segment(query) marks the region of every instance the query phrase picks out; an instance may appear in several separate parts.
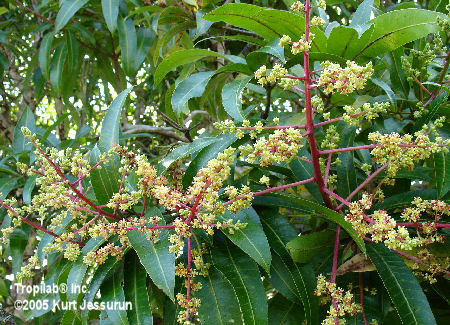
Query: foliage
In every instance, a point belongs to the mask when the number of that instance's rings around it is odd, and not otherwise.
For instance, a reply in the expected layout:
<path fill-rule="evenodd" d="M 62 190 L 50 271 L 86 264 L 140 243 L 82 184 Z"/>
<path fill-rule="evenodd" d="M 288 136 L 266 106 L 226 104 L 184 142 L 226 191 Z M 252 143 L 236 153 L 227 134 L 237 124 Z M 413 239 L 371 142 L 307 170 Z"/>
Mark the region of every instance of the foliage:
<path fill-rule="evenodd" d="M 448 252 L 449 178 L 448 69 L 449 9 L 443 1 L 385 2 L 373 1 L 261 1 L 235 2 L 176 0 L 29 1 L 7 0 L 0 8 L 1 135 L 0 142 L 0 219 L 1 225 L 0 302 L 7 318 L 12 313 L 17 323 L 53 323 L 176 324 L 341 324 L 346 321 L 364 324 L 434 324 L 447 322 L 449 262 Z M 14 283 L 41 284 L 52 287 L 67 283 L 68 292 L 19 293 Z M 106 306 L 106 310 L 61 307 L 70 302 Z M 13 307 L 16 300 L 41 302 L 22 311 Z M 130 309 L 110 308 L 108 302 L 130 302 Z M 81 284 L 86 290 L 74 290 Z"/>

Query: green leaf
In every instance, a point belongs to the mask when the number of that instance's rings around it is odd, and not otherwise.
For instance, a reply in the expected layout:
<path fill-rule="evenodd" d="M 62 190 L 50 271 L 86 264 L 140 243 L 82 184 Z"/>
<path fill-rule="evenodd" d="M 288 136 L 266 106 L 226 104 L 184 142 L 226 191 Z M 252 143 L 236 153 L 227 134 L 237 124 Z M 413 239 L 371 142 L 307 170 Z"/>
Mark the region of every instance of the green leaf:
<path fill-rule="evenodd" d="M 77 71 L 79 63 L 79 47 L 78 42 L 73 32 L 67 31 L 66 33 L 66 37 L 67 59 L 67 66 L 68 74 L 69 74 L 71 78 L 73 78 Z"/>
<path fill-rule="evenodd" d="M 23 200 L 26 205 L 27 203 L 27 205 L 31 203 L 31 195 L 36 183 L 36 179 L 38 175 L 34 175 L 27 178 L 25 183 L 22 196 L 23 196 Z M 0 191 L 1 193 L 1 189 Z"/>
<path fill-rule="evenodd" d="M 50 82 L 53 88 L 57 94 L 61 93 L 62 87 L 63 73 L 64 67 L 67 57 L 67 48 L 66 43 L 60 43 L 56 49 L 51 62 L 50 75 Z"/>
<path fill-rule="evenodd" d="M 208 271 L 208 277 L 198 277 L 198 281 L 202 284 L 202 289 L 195 293 L 202 302 L 198 311 L 200 320 L 203 325 L 230 324 L 241 325 L 242 321 L 238 301 L 231 285 L 213 266 Z"/>
<path fill-rule="evenodd" d="M 238 299 L 245 325 L 261 325 L 268 324 L 268 310 L 265 292 L 257 265 L 244 253 L 227 241 L 219 242 L 215 241 L 215 245 L 211 252 L 211 254 L 214 266 L 228 279 L 232 286 Z"/>
<path fill-rule="evenodd" d="M 101 5 L 102 3 L 102 10 L 105 21 L 110 32 L 113 33 L 117 27 L 117 19 L 119 11 L 119 6 L 120 0 L 102 0 Z"/>
<path fill-rule="evenodd" d="M 389 85 L 383 81 L 379 79 L 374 78 L 370 78 L 371 82 L 372 82 L 384 90 L 389 99 L 390 103 L 394 106 L 395 106 L 396 97 L 393 91 Z"/>
<path fill-rule="evenodd" d="M 137 38 L 136 33 L 135 26 L 132 19 L 120 18 L 118 20 L 118 24 L 119 42 L 121 50 L 122 66 L 125 73 L 129 76 L 133 76 L 135 72 L 135 58 L 137 51 Z"/>
<path fill-rule="evenodd" d="M 119 303 L 121 306 L 125 301 L 125 297 L 122 283 L 124 279 L 123 268 L 121 264 L 121 267 L 118 267 L 115 272 L 112 273 L 108 280 L 102 283 L 100 291 L 101 293 L 102 302 L 109 303 L 107 302 L 115 303 Z M 125 325 L 129 324 L 127 317 L 127 311 L 123 308 L 106 308 L 107 315 L 109 320 L 114 324 L 120 324 Z"/>
<path fill-rule="evenodd" d="M 195 40 L 201 35 L 207 32 L 210 27 L 213 23 L 206 20 L 202 18 L 205 14 L 203 11 L 199 10 L 200 11 L 196 11 L 196 29 L 195 34 L 193 38 L 193 40 Z"/>
<path fill-rule="evenodd" d="M 394 89 L 402 90 L 404 98 L 407 98 L 409 93 L 410 86 L 405 73 L 402 67 L 401 61 L 401 57 L 404 56 L 404 48 L 399 48 L 387 54 L 390 59 L 389 65 L 390 69 L 390 80 L 392 85 Z"/>
<path fill-rule="evenodd" d="M 61 321 L 61 324 L 59 325 L 80 325 L 82 324 L 81 320 L 75 311 L 71 310 L 68 310 L 64 312 L 64 315 Z"/>
<path fill-rule="evenodd" d="M 316 254 L 320 252 L 323 248 L 331 246 L 335 237 L 335 232 L 331 231 L 323 231 L 303 235 L 299 236 L 292 240 L 286 245 L 287 249 L 291 252 L 292 257 L 296 262 L 305 263 L 309 262 Z"/>
<path fill-rule="evenodd" d="M 40 45 L 39 52 L 39 65 L 42 73 L 47 80 L 49 80 L 50 76 L 49 62 L 50 54 L 52 47 L 54 37 L 54 33 L 50 30 L 43 38 Z"/>
<path fill-rule="evenodd" d="M 251 69 L 256 70 L 261 66 L 261 62 L 266 62 L 267 56 L 270 55 L 279 59 L 283 65 L 286 61 L 284 54 L 284 48 L 279 45 L 280 38 L 275 38 L 267 43 L 267 45 L 257 50 L 252 52 L 248 56 L 247 54 L 246 60 Z"/>
<path fill-rule="evenodd" d="M 98 248 L 105 240 L 103 237 L 99 237 L 95 239 L 90 239 L 82 249 L 80 255 L 77 260 L 73 263 L 67 279 L 67 298 L 69 301 L 76 300 L 80 293 L 76 290 L 70 290 L 82 284 L 87 271 L 88 267 L 83 261 L 83 257 L 89 252 Z"/>
<path fill-rule="evenodd" d="M 13 151 L 15 154 L 23 152 L 32 150 L 33 147 L 32 144 L 27 144 L 31 141 L 25 138 L 21 130 L 22 127 L 26 127 L 30 130 L 32 134 L 36 133 L 35 120 L 34 116 L 30 108 L 26 107 L 23 111 L 14 129 L 13 142 Z"/>
<path fill-rule="evenodd" d="M 349 27 L 350 27 L 354 28 L 357 32 L 360 37 L 370 26 L 371 25 L 366 23 L 370 20 L 370 19 L 372 12 L 373 4 L 374 0 L 364 0 L 358 7 L 354 14 L 352 16 L 351 23 L 350 21 Z"/>
<path fill-rule="evenodd" d="M 205 167 L 210 160 L 216 158 L 219 153 L 223 151 L 234 143 L 237 139 L 234 134 L 224 134 L 226 135 L 217 136 L 217 141 L 210 144 L 199 151 L 191 161 L 184 173 L 184 176 L 182 180 L 183 187 L 186 188 L 191 184 L 193 179 L 201 168 Z"/>
<path fill-rule="evenodd" d="M 440 17 L 446 19 L 443 14 L 431 11 L 413 8 L 415 9 L 407 9 L 391 11 L 377 17 L 370 21 L 374 27 L 369 40 L 356 54 L 354 58 L 361 56 L 374 57 L 386 52 L 391 51 L 407 43 L 425 36 L 431 33 L 439 32 L 440 29 L 435 18 Z M 369 29 L 365 34 L 371 32 Z"/>
<path fill-rule="evenodd" d="M 123 106 L 128 95 L 132 91 L 132 86 L 119 94 L 113 101 L 110 105 L 104 118 L 102 122 L 102 126 L 99 139 L 98 146 L 102 153 L 106 152 L 112 148 L 114 143 L 119 144 L 119 135 L 121 112 Z"/>
<path fill-rule="evenodd" d="M 131 325 L 152 325 L 153 323 L 152 312 L 150 307 L 146 284 L 147 274 L 144 268 L 140 263 L 137 255 L 132 251 L 126 255 L 125 264 L 124 286 L 126 301 L 132 302 L 132 309 L 128 311 L 128 318 Z"/>
<path fill-rule="evenodd" d="M 427 108 L 428 113 L 420 117 L 416 122 L 414 126 L 414 130 L 417 131 L 421 130 L 423 126 L 428 124 L 435 115 L 440 107 L 442 107 L 446 102 L 449 95 L 449 93 L 448 92 L 444 92 L 438 96 L 431 102 Z"/>
<path fill-rule="evenodd" d="M 114 193 L 117 193 L 119 189 L 119 183 L 121 179 L 121 174 L 119 173 L 120 163 L 120 159 L 116 154 L 106 162 L 101 164 L 101 169 L 96 168 L 90 172 L 90 181 L 98 203 L 100 205 L 108 203 Z M 90 151 L 89 160 L 91 166 L 93 166 L 100 161 L 100 155 L 101 153 L 96 144 L 95 147 Z"/>
<path fill-rule="evenodd" d="M 450 189 L 450 154 L 441 152 L 434 154 L 435 170 L 437 187 L 438 193 L 438 199 L 442 198 Z"/>
<path fill-rule="evenodd" d="M 13 231 L 9 237 L 10 241 L 9 245 L 10 249 L 10 254 L 12 262 L 12 267 L 11 274 L 15 274 L 19 272 L 23 262 L 24 252 L 28 242 L 30 233 L 30 226 L 26 225 L 23 225 L 22 228 L 17 228 Z"/>
<path fill-rule="evenodd" d="M 174 111 L 178 117 L 183 113 L 187 113 L 187 103 L 189 99 L 196 97 L 200 97 L 203 93 L 207 84 L 211 78 L 215 73 L 215 71 L 209 71 L 207 72 L 201 72 L 193 74 L 184 80 L 179 83 L 176 87 L 173 93 L 171 101 Z"/>
<path fill-rule="evenodd" d="M 292 171 L 298 181 L 305 180 L 314 177 L 314 173 L 313 168 L 311 164 L 302 160 L 294 158 L 289 164 L 289 167 Z M 317 202 L 322 203 L 323 201 L 319 188 L 315 182 L 311 182 L 304 185 L 308 191 Z M 311 159 L 309 152 L 303 148 L 299 151 L 298 155 L 301 156 L 308 158 L 306 159 Z"/>
<path fill-rule="evenodd" d="M 87 305 L 93 301 L 100 287 L 104 280 L 110 272 L 116 265 L 118 262 L 117 258 L 110 256 L 105 262 L 96 269 L 94 274 L 88 285 L 87 290 L 83 298 L 83 305 Z M 87 309 L 83 309 L 81 314 L 83 319 L 87 319 L 88 314 L 89 310 Z"/>
<path fill-rule="evenodd" d="M 227 210 L 224 215 L 216 216 L 217 219 L 222 223 L 224 223 L 231 218 L 235 223 L 238 219 L 241 223 L 245 223 L 247 224 L 246 228 L 234 230 L 232 235 L 227 229 L 223 231 L 228 238 L 237 246 L 240 248 L 252 258 L 270 274 L 271 255 L 269 245 L 260 222 L 259 217 L 253 208 L 249 208 L 244 210 L 240 210 L 237 214 L 233 215 Z"/>
<path fill-rule="evenodd" d="M 337 166 L 337 170 L 338 182 L 339 186 L 337 187 L 339 196 L 345 198 L 357 187 L 356 174 L 354 163 L 354 153 L 350 151 L 339 153 L 339 157 L 341 164 Z M 351 127 L 353 128 L 346 129 L 343 135 L 343 140 L 340 147 L 349 147 L 353 146 L 353 142 L 355 137 L 356 131 L 356 127 Z"/>
<path fill-rule="evenodd" d="M 50 244 L 54 242 L 55 238 L 55 237 L 47 233 L 45 233 L 41 235 L 41 239 L 39 242 L 38 247 L 37 245 L 36 255 L 41 266 L 48 255 L 48 253 L 44 252 L 44 248 L 49 246 Z M 56 228 L 53 232 L 58 235 L 62 234 L 64 230 L 68 227 L 70 222 L 72 218 L 68 212 L 66 216 L 62 221 L 62 224 Z"/>
<path fill-rule="evenodd" d="M 295 303 L 284 298 L 281 294 L 277 294 L 276 296 L 269 300 L 269 308 L 268 306 L 269 314 L 269 325 L 294 325 L 303 324 L 304 320 L 304 315 L 299 311 L 303 308 L 296 303 Z M 310 324 L 309 322 L 306 324 Z"/>
<path fill-rule="evenodd" d="M 249 30 L 261 36 L 266 39 L 271 40 L 275 38 L 280 38 L 284 35 L 288 35 L 294 40 L 298 40 L 304 33 L 305 22 L 303 16 L 283 10 L 267 9 L 254 5 L 239 3 L 231 3 L 222 6 L 205 15 L 203 19 L 214 22 L 223 21 L 232 25 Z M 323 32 L 317 28 L 310 29 L 315 35 L 312 45 L 313 51 L 322 51 L 326 45 L 326 38 Z"/>
<path fill-rule="evenodd" d="M 314 295 L 315 283 L 315 278 L 314 271 L 307 266 L 301 267 L 293 261 L 289 252 L 286 248 L 286 243 L 297 237 L 297 232 L 283 216 L 271 210 L 266 210 L 261 213 L 261 221 L 268 238 L 273 251 L 272 272 L 271 283 L 283 294 L 302 302 L 306 319 L 308 324 L 319 324 L 318 311 L 318 298 Z"/>
<path fill-rule="evenodd" d="M 242 93 L 244 89 L 249 82 L 254 76 L 250 76 L 242 79 L 237 79 L 227 84 L 223 87 L 222 94 L 222 103 L 226 112 L 237 122 L 242 122 L 244 118 L 242 111 Z"/>
<path fill-rule="evenodd" d="M 169 252 L 170 241 L 166 240 L 161 240 L 155 243 L 150 242 L 141 234 L 139 230 L 133 230 L 127 233 L 128 239 L 138 255 L 142 265 L 143 265 L 157 287 L 161 289 L 165 293 L 174 301 L 175 271 L 175 255 Z"/>
<path fill-rule="evenodd" d="M 152 38 L 154 38 L 154 36 L 151 30 L 147 28 L 139 28 L 137 32 L 137 46 L 136 50 L 135 59 L 134 72 L 136 73 L 137 72 L 147 56 L 148 53 L 152 44 Z"/>
<path fill-rule="evenodd" d="M 381 209 L 388 210 L 392 210 L 401 207 L 409 206 L 415 197 L 420 197 L 425 200 L 429 200 L 436 199 L 437 195 L 437 191 L 433 189 L 428 189 L 426 190 L 416 190 L 393 195 L 387 198 L 382 202 L 375 203 L 373 209 L 376 210 Z"/>
<path fill-rule="evenodd" d="M 57 32 L 61 30 L 73 16 L 78 10 L 86 4 L 89 0 L 73 0 L 71 1 L 64 1 L 57 15 L 55 22 L 55 32 Z"/>
<path fill-rule="evenodd" d="M 216 52 L 211 51 L 203 49 L 190 49 L 188 50 L 183 50 L 177 51 L 171 54 L 164 59 L 158 66 L 154 74 L 154 86 L 158 85 L 167 74 L 168 73 L 175 68 L 181 65 L 197 61 L 205 57 L 227 57 Z"/>
<path fill-rule="evenodd" d="M 174 162 L 178 160 L 186 157 L 219 140 L 215 137 L 206 137 L 204 138 L 199 138 L 191 143 L 180 146 L 174 150 L 168 155 L 158 164 L 157 169 L 160 174 L 165 172 Z"/>
<path fill-rule="evenodd" d="M 399 256 L 382 244 L 367 243 L 367 252 L 371 261 L 375 266 L 378 273 L 381 278 L 398 313 L 404 325 L 410 325 L 414 324 L 421 325 L 436 324 L 435 320 L 427 299 L 420 286 L 417 280 Z"/>
<path fill-rule="evenodd" d="M 326 207 L 312 201 L 286 194 L 273 193 L 270 195 L 259 196 L 253 199 L 253 203 L 257 205 L 281 207 L 285 207 L 302 211 L 308 211 L 310 212 L 311 210 L 325 218 L 338 224 L 352 237 L 355 242 L 360 247 L 361 251 L 365 253 L 365 246 L 363 241 L 357 234 L 350 223 L 344 220 L 344 216 Z"/>
<path fill-rule="evenodd" d="M 9 177 L 4 177 L 0 178 L 0 199 L 3 200 L 7 197 L 7 196 L 16 186 L 17 182 L 17 178 Z M 3 208 L 2 205 L 1 208 Z"/>

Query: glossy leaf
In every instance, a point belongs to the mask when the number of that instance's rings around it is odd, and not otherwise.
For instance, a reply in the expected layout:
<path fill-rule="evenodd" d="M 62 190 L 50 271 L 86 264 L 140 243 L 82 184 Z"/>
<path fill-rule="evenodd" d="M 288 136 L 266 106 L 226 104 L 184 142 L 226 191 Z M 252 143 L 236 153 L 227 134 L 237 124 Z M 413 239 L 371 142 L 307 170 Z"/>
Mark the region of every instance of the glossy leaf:
<path fill-rule="evenodd" d="M 122 266 L 117 268 L 105 282 L 103 282 L 100 291 L 101 291 L 102 301 L 108 304 L 108 302 L 113 303 L 117 303 L 121 304 L 125 303 L 125 297 L 122 283 L 124 279 L 123 268 Z M 108 316 L 109 321 L 115 324 L 129 325 L 129 322 L 127 316 L 127 311 L 123 308 L 106 308 L 106 312 Z"/>
<path fill-rule="evenodd" d="M 447 153 L 441 153 L 443 152 L 434 154 L 435 169 L 436 177 L 436 181 L 438 193 L 438 199 L 442 198 L 450 189 L 450 155 Z"/>
<path fill-rule="evenodd" d="M 268 324 L 268 314 L 266 296 L 257 265 L 249 257 L 234 246 L 234 245 L 227 241 L 217 245 L 211 250 L 211 254 L 214 266 L 228 279 L 232 286 L 238 299 L 245 325 L 261 325 Z"/>
<path fill-rule="evenodd" d="M 387 198 L 383 202 L 379 202 L 374 205 L 373 209 L 377 210 L 380 209 L 391 210 L 396 209 L 400 207 L 404 207 L 409 206 L 415 197 L 420 197 L 426 200 L 431 200 L 436 199 L 437 195 L 437 191 L 433 189 L 428 189 L 426 190 L 418 190 L 406 192 L 401 193 L 393 195 Z"/>
<path fill-rule="evenodd" d="M 294 158 L 289 164 L 289 167 L 292 171 L 298 181 L 305 180 L 313 177 L 314 173 L 313 168 L 311 164 L 302 160 Z M 323 202 L 322 195 L 321 197 L 320 191 L 316 183 L 308 183 L 304 185 L 304 186 L 316 201 L 320 203 Z M 298 154 L 299 156 L 303 156 L 310 160 L 311 157 L 309 152 L 304 149 L 301 149 Z"/>
<path fill-rule="evenodd" d="M 339 186 L 337 188 L 338 193 L 342 198 L 346 198 L 357 186 L 356 177 L 356 172 L 354 166 L 354 154 L 352 151 L 340 152 L 339 157 L 341 164 L 337 166 L 337 170 L 338 182 Z M 346 130 L 343 135 L 343 140 L 340 147 L 352 147 L 355 136 L 357 128 L 353 127 Z"/>
<path fill-rule="evenodd" d="M 196 97 L 200 97 L 203 93 L 207 84 L 213 75 L 214 75 L 215 71 L 209 71 L 207 72 L 201 72 L 193 74 L 184 80 L 179 83 L 176 87 L 171 100 L 173 109 L 177 116 L 179 116 L 183 113 L 187 113 L 187 103 L 189 99 Z"/>
<path fill-rule="evenodd" d="M 426 297 L 421 288 L 416 278 L 398 255 L 382 244 L 370 243 L 367 246 L 367 252 L 385 286 L 403 324 L 415 324 L 419 325 L 436 324 L 434 317 Z"/>
<path fill-rule="evenodd" d="M 253 208 L 248 208 L 250 209 L 241 210 L 235 215 L 233 215 L 227 211 L 224 215 L 215 217 L 222 223 L 224 223 L 231 218 L 235 222 L 239 221 L 247 224 L 246 228 L 233 230 L 234 233 L 231 233 L 226 230 L 224 230 L 225 235 L 236 245 L 251 257 L 269 273 L 270 273 L 271 256 L 269 245 L 260 222 L 259 217 Z"/>
<path fill-rule="evenodd" d="M 222 276 L 220 272 L 213 267 L 209 268 L 208 277 L 198 277 L 198 281 L 202 284 L 202 289 L 195 294 L 201 299 L 202 303 L 199 308 L 199 317 L 203 325 L 214 325 L 218 324 L 222 325 L 231 323 L 238 325 L 243 324 L 242 321 L 238 302 L 232 286 L 230 284 L 227 279 Z"/>
<path fill-rule="evenodd" d="M 253 77 L 252 76 L 241 79 L 238 79 L 225 85 L 222 91 L 222 103 L 226 112 L 236 121 L 239 122 L 243 121 L 244 117 L 242 111 L 242 93 L 244 89 L 249 82 Z"/>
<path fill-rule="evenodd" d="M 312 201 L 290 195 L 273 193 L 271 195 L 267 195 L 256 197 L 253 201 L 254 204 L 265 206 L 285 207 L 302 211 L 313 211 L 316 213 L 323 215 L 323 217 L 339 224 L 354 240 L 363 252 L 365 252 L 365 246 L 363 241 L 356 233 L 351 224 L 345 221 L 344 216 L 334 211 Z"/>
<path fill-rule="evenodd" d="M 67 47 L 65 43 L 60 43 L 56 49 L 53 56 L 51 63 L 50 72 L 50 82 L 54 89 L 58 94 L 62 91 L 63 74 L 64 66 L 66 62 L 67 58 Z"/>
<path fill-rule="evenodd" d="M 54 37 L 54 33 L 50 31 L 51 32 L 47 32 L 43 38 L 39 49 L 39 65 L 43 76 L 48 80 L 49 80 L 50 76 L 50 67 L 49 69 L 50 64 L 49 57 L 50 59 L 50 54 L 52 47 Z"/>
<path fill-rule="evenodd" d="M 17 178 L 13 177 L 4 177 L 0 178 L 0 199 L 3 200 L 7 197 L 10 192 L 16 187 L 17 182 Z"/>
<path fill-rule="evenodd" d="M 111 33 L 114 33 L 117 27 L 117 19 L 119 11 L 119 6 L 120 0 L 102 0 L 101 2 L 103 15 L 108 28 Z"/>
<path fill-rule="evenodd" d="M 30 108 L 26 107 L 23 111 L 14 129 L 13 146 L 14 153 L 19 153 L 32 150 L 33 147 L 32 144 L 29 144 L 30 141 L 24 137 L 21 128 L 26 126 L 30 130 L 32 134 L 36 133 L 35 120 L 34 115 L 30 109 Z"/>
<path fill-rule="evenodd" d="M 368 42 L 356 53 L 355 57 L 363 56 L 374 57 L 386 52 L 391 51 L 407 43 L 432 33 L 438 32 L 439 28 L 436 21 L 437 16 L 445 19 L 440 13 L 419 9 L 405 9 L 392 11 L 381 15 L 370 21 L 375 26 Z M 370 31 L 369 29 L 366 33 Z"/>
<path fill-rule="evenodd" d="M 126 256 L 124 270 L 124 289 L 126 301 L 132 302 L 132 309 L 128 311 L 128 319 L 131 325 L 152 325 L 153 321 L 151 308 L 149 301 L 146 282 L 147 274 L 144 268 L 140 263 L 138 256 L 133 252 L 129 252 Z"/>
<path fill-rule="evenodd" d="M 175 256 L 173 253 L 169 253 L 170 242 L 166 239 L 153 243 L 147 240 L 144 235 L 141 234 L 139 230 L 133 230 L 127 233 L 128 239 L 138 255 L 141 263 L 145 268 L 150 277 L 158 288 L 159 288 L 173 300 L 174 300 L 175 273 Z"/>
<path fill-rule="evenodd" d="M 301 267 L 293 261 L 289 252 L 286 248 L 287 243 L 297 236 L 297 233 L 284 217 L 273 211 L 267 210 L 261 214 L 261 221 L 268 238 L 273 251 L 273 266 L 271 282 L 279 288 L 285 288 L 284 293 L 286 297 L 294 298 L 303 303 L 304 314 L 308 324 L 319 324 L 318 307 L 318 298 L 314 295 L 315 283 L 315 279 L 314 270 L 307 266 Z"/>
<path fill-rule="evenodd" d="M 92 303 L 101 285 L 107 276 L 110 272 L 117 265 L 118 261 L 115 257 L 109 257 L 105 262 L 96 269 L 94 274 L 87 287 L 86 293 L 83 298 L 83 304 L 87 305 L 90 303 Z M 89 310 L 84 308 L 81 313 L 83 319 L 87 318 Z"/>
<path fill-rule="evenodd" d="M 203 49 L 189 49 L 175 52 L 164 58 L 164 60 L 160 63 L 156 69 L 154 76 L 154 84 L 158 85 L 165 76 L 172 70 L 181 65 L 197 61 L 201 59 L 209 56 L 214 57 L 225 57 L 225 56 L 216 52 L 211 51 Z"/>
<path fill-rule="evenodd" d="M 268 9 L 253 5 L 241 3 L 231 3 L 222 6 L 214 10 L 203 17 L 205 19 L 214 22 L 223 21 L 232 25 L 249 30 L 261 36 L 266 39 L 270 40 L 274 38 L 280 38 L 284 35 L 288 35 L 294 40 L 300 39 L 304 32 L 304 18 L 300 15 L 286 11 L 272 9 Z M 325 35 L 318 28 L 313 28 L 312 31 L 315 35 L 311 48 L 315 51 L 323 48 L 326 43 Z"/>
<path fill-rule="evenodd" d="M 91 184 L 97 200 L 99 204 L 105 204 L 109 201 L 113 194 L 118 192 L 119 188 L 119 183 L 121 179 L 121 174 L 119 173 L 120 161 L 119 157 L 113 156 L 105 163 L 101 164 L 102 168 L 100 169 L 96 168 L 90 172 L 90 178 Z M 89 161 L 91 166 L 93 166 L 99 162 L 101 153 L 97 145 L 90 151 L 89 157 Z"/>
<path fill-rule="evenodd" d="M 55 32 L 57 32 L 61 30 L 68 22 L 80 8 L 84 6 L 89 0 L 73 0 L 71 1 L 64 1 L 56 17 L 55 24 Z"/>
<path fill-rule="evenodd" d="M 207 137 L 203 138 L 200 138 L 191 143 L 180 146 L 174 150 L 168 155 L 158 164 L 157 169 L 160 173 L 164 173 L 174 162 L 178 160 L 186 157 L 217 141 L 217 138 L 213 137 Z"/>
<path fill-rule="evenodd" d="M 66 37 L 67 59 L 67 69 L 68 73 L 72 78 L 74 74 L 76 75 L 78 69 L 79 61 L 79 44 L 73 32 L 67 31 L 66 33 Z"/>
<path fill-rule="evenodd" d="M 134 75 L 135 71 L 135 58 L 137 51 L 137 39 L 135 27 L 133 21 L 130 19 L 122 18 L 118 18 L 118 24 L 119 42 L 121 50 L 122 66 L 124 71 L 126 75 L 130 76 Z"/>
<path fill-rule="evenodd" d="M 199 151 L 191 161 L 189 165 L 185 171 L 184 176 L 182 182 L 184 188 L 187 188 L 191 184 L 193 179 L 201 168 L 206 167 L 209 160 L 216 158 L 219 153 L 223 151 L 234 143 L 237 139 L 235 135 L 231 134 L 225 134 L 227 135 L 218 136 L 217 141 L 210 144 Z"/>
<path fill-rule="evenodd" d="M 290 252 L 295 262 L 306 263 L 310 261 L 316 254 L 324 248 L 332 245 L 335 233 L 331 231 L 325 231 L 321 232 L 317 232 L 308 234 L 301 235 L 295 238 L 285 245 Z"/>
<path fill-rule="evenodd" d="M 285 299 L 282 295 L 278 294 L 269 300 L 269 325 L 292 325 L 303 324 L 304 315 L 299 311 L 303 308 L 296 303 Z"/>
<path fill-rule="evenodd" d="M 359 36 L 361 36 L 370 26 L 369 24 L 365 24 L 370 20 L 374 1 L 375 0 L 364 0 L 358 7 L 354 14 L 353 15 L 350 24 L 348 26 L 353 28 L 357 31 Z"/>
<path fill-rule="evenodd" d="M 110 105 L 104 118 L 102 122 L 102 126 L 99 139 L 98 146 L 102 153 L 106 152 L 112 148 L 114 143 L 119 144 L 119 131 L 120 127 L 121 111 L 128 95 L 132 91 L 132 86 L 119 94 L 113 101 Z"/>
<path fill-rule="evenodd" d="M 76 289 L 76 287 L 82 283 L 87 271 L 88 267 L 83 261 L 83 257 L 89 252 L 98 248 L 105 240 L 103 237 L 98 237 L 95 239 L 90 239 L 82 249 L 81 253 L 76 261 L 71 264 L 72 266 L 67 279 L 67 298 L 69 301 L 76 300 L 80 292 L 76 290 L 72 290 L 72 288 Z"/>

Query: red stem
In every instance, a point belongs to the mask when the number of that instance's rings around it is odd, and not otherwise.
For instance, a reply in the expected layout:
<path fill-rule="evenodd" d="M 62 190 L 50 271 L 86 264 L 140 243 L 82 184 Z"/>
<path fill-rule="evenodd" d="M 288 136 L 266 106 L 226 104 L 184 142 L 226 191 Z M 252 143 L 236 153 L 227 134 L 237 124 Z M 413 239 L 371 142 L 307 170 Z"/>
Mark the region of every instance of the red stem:
<path fill-rule="evenodd" d="M 370 145 L 364 145 L 352 147 L 339 148 L 326 150 L 321 150 L 319 151 L 319 155 L 324 155 L 332 153 L 332 154 L 342 152 L 349 151 L 353 151 L 365 149 L 370 149 L 374 148 L 378 146 L 378 144 L 372 144 Z"/>
<path fill-rule="evenodd" d="M 62 172 L 60 168 L 47 156 L 39 146 L 38 147 L 34 141 L 33 143 L 35 146 L 39 151 L 44 158 L 50 163 L 62 180 L 67 181 L 68 186 L 74 191 L 79 198 L 85 202 L 102 215 L 112 219 L 118 220 L 122 219 L 118 217 L 99 208 L 81 193 L 75 186 L 71 184 Z"/>
<path fill-rule="evenodd" d="M 190 272 L 192 260 L 191 238 L 192 237 L 189 237 L 191 236 L 187 237 L 188 247 L 188 260 L 187 271 L 188 275 L 187 280 L 188 280 L 187 291 L 187 299 L 189 303 L 191 300 L 191 281 Z M 186 320 L 189 320 L 189 308 L 187 308 L 186 311 Z"/>
<path fill-rule="evenodd" d="M 337 259 L 338 260 L 339 241 L 340 231 L 340 225 L 337 225 L 336 230 L 336 234 L 334 247 L 333 258 L 332 272 L 331 277 L 331 282 L 336 284 Z M 332 300 L 334 308 L 337 310 L 337 302 L 335 298 L 333 296 Z M 339 325 L 339 322 L 338 317 L 335 317 L 335 325 Z"/>
<path fill-rule="evenodd" d="M 350 202 L 351 199 L 362 189 L 373 179 L 382 171 L 389 165 L 387 164 L 385 164 L 373 173 L 366 178 L 366 180 L 361 183 L 345 200 L 345 201 Z M 340 210 L 343 207 L 344 203 L 341 203 L 336 209 L 336 210 Z"/>
<path fill-rule="evenodd" d="M 275 187 L 268 188 L 268 189 L 257 192 L 252 193 L 254 197 L 266 194 L 272 192 L 282 190 L 288 188 L 297 186 L 311 182 L 312 182 L 316 179 L 313 177 L 308 179 L 297 182 L 284 185 Z M 235 198 L 224 203 L 224 205 L 228 205 L 239 199 L 240 199 L 244 198 L 241 196 L 239 196 Z"/>
<path fill-rule="evenodd" d="M 328 195 L 324 190 L 326 187 L 321 172 L 319 160 L 320 153 L 317 147 L 314 132 L 314 125 L 311 101 L 311 76 L 309 64 L 309 51 L 303 51 L 304 57 L 304 78 L 306 121 L 306 130 L 309 131 L 308 138 L 309 142 L 314 173 L 314 178 L 319 188 L 320 192 L 325 204 L 328 208 L 332 208 L 332 203 Z M 310 13 L 311 9 L 310 0 L 306 0 L 305 5 L 305 41 L 308 42 L 310 35 L 310 27 L 309 23 L 310 19 Z"/>

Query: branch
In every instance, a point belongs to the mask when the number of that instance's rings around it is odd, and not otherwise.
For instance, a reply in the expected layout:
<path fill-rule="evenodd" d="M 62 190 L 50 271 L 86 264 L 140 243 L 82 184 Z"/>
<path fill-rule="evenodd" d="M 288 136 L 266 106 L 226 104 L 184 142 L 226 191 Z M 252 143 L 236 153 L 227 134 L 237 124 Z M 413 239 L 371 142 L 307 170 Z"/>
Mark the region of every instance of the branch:
<path fill-rule="evenodd" d="M 146 125 L 126 125 L 123 134 L 125 135 L 139 133 L 144 132 L 161 135 L 167 137 L 173 138 L 179 141 L 188 142 L 187 139 L 181 137 L 175 133 L 171 127 L 157 127 Z"/>

